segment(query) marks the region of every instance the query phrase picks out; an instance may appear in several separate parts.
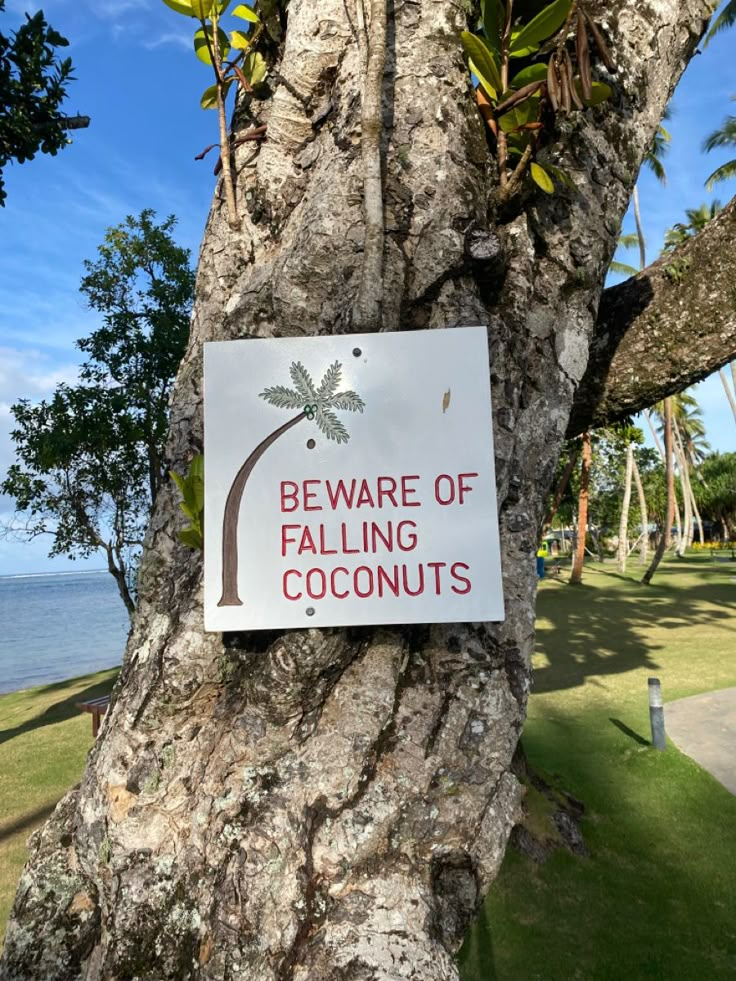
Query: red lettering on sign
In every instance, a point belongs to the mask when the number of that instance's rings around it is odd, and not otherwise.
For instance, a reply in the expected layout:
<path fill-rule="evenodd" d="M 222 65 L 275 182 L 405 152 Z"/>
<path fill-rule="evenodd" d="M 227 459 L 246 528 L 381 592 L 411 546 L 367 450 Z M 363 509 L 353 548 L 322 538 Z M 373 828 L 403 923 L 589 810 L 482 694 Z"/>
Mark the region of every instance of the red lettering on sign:
<path fill-rule="evenodd" d="M 460 595 L 465 595 L 472 589 L 470 580 L 465 577 L 460 575 L 456 570 L 461 569 L 468 571 L 470 567 L 465 563 L 461 562 L 457 562 L 452 565 L 450 572 L 453 578 L 464 584 L 466 588 L 459 588 L 453 584 L 451 588 L 454 592 Z"/>
<path fill-rule="evenodd" d="M 292 512 L 298 509 L 298 485 L 292 481 L 282 481 L 280 486 L 281 488 L 281 512 Z M 292 507 L 287 506 L 287 501 L 294 502 Z M 291 491 L 286 489 L 291 487 Z"/>
<path fill-rule="evenodd" d="M 416 531 L 408 531 L 404 534 L 405 528 L 409 527 L 416 529 L 416 522 L 409 520 L 405 520 L 398 523 L 396 530 L 396 543 L 399 549 L 403 551 L 410 551 L 417 547 L 418 537 Z"/>
<path fill-rule="evenodd" d="M 316 492 L 309 490 L 309 485 L 317 485 L 322 484 L 320 480 L 312 479 L 303 481 L 304 511 L 314 511 L 323 510 L 322 505 L 309 505 L 311 500 L 317 497 Z"/>
<path fill-rule="evenodd" d="M 397 598 L 400 594 L 399 571 L 399 566 L 394 565 L 393 570 L 393 578 L 389 578 L 389 572 L 380 565 L 377 570 L 377 580 L 378 594 L 381 599 L 384 595 L 384 584 Z"/>
<path fill-rule="evenodd" d="M 379 476 L 377 479 L 377 500 L 379 509 L 383 507 L 383 501 L 384 497 L 388 498 L 394 507 L 398 506 L 395 494 L 397 486 L 397 482 L 394 478 L 386 476 Z M 389 485 L 384 489 L 384 484 Z"/>
<path fill-rule="evenodd" d="M 325 597 L 327 590 L 327 580 L 325 572 L 318 568 L 313 568 L 306 574 L 306 590 L 309 597 L 317 600 Z M 314 576 L 320 581 L 320 585 L 316 590 L 312 583 Z"/>
<path fill-rule="evenodd" d="M 434 487 L 435 497 L 438 503 L 444 506 L 451 504 L 455 498 L 455 485 L 452 477 L 446 474 L 441 474 L 436 478 Z M 443 485 L 448 485 L 443 495 L 442 489 Z"/>
<path fill-rule="evenodd" d="M 281 551 L 282 557 L 285 557 L 287 552 L 287 544 L 296 544 L 296 538 L 291 537 L 287 537 L 287 531 L 292 530 L 298 530 L 301 526 L 297 524 L 287 524 L 281 526 L 281 536 L 282 544 Z"/>
<path fill-rule="evenodd" d="M 374 577 L 373 570 L 366 566 L 356 568 L 353 579 L 353 586 L 356 595 L 361 598 L 368 598 L 373 594 L 374 588 Z M 358 579 L 360 573 L 365 573 L 368 581 L 365 590 L 361 592 Z"/>
<path fill-rule="evenodd" d="M 440 570 L 446 566 L 446 562 L 428 562 L 427 564 L 428 568 L 434 569 L 435 575 L 435 591 L 438 596 L 441 594 L 441 583 Z"/>
<path fill-rule="evenodd" d="M 317 549 L 313 539 L 312 535 L 308 526 L 303 526 L 301 539 L 298 550 L 298 555 L 301 555 L 303 552 L 308 551 L 317 554 Z"/>
<path fill-rule="evenodd" d="M 338 554 L 336 549 L 327 549 L 325 542 L 325 528 L 324 524 L 320 524 L 319 529 L 319 534 L 320 548 L 319 550 L 321 555 L 329 555 Z"/>
<path fill-rule="evenodd" d="M 294 595 L 290 593 L 287 587 L 288 579 L 291 575 L 301 578 L 301 573 L 297 570 L 292 569 L 285 572 L 283 578 L 283 591 L 284 597 L 290 600 L 300 600 L 303 594 L 299 592 Z"/>
<path fill-rule="evenodd" d="M 336 567 L 332 572 L 330 578 L 330 588 L 333 596 L 338 599 L 346 599 L 349 595 L 349 591 L 338 592 L 336 587 L 335 580 L 337 573 L 343 573 L 349 576 L 349 570 L 344 567 Z"/>
<path fill-rule="evenodd" d="M 415 507 L 421 506 L 421 501 L 409 501 L 409 495 L 416 496 L 417 488 L 408 486 L 408 481 L 417 481 L 420 479 L 419 475 L 409 475 L 401 477 L 401 497 L 402 505 L 406 507 L 414 506 Z"/>
<path fill-rule="evenodd" d="M 409 586 L 408 582 L 407 567 L 405 564 L 403 567 L 403 585 L 405 593 L 410 596 L 418 596 L 424 592 L 424 573 L 423 564 L 418 564 L 418 585 L 416 590 L 412 590 Z"/>
<path fill-rule="evenodd" d="M 347 539 L 347 527 L 345 523 L 342 523 L 341 530 L 342 554 L 358 554 L 360 550 L 356 548 L 354 549 L 348 548 Z"/>
<path fill-rule="evenodd" d="M 367 481 L 364 478 L 361 482 L 359 494 L 356 503 L 356 508 L 360 508 L 362 506 L 367 505 L 372 508 L 376 507 Z"/>
<path fill-rule="evenodd" d="M 464 478 L 477 478 L 479 473 L 462 473 L 458 475 L 459 504 L 460 502 L 461 506 L 464 502 L 464 498 L 465 494 L 473 490 L 473 487 L 465 483 Z"/>
<path fill-rule="evenodd" d="M 340 502 L 341 496 L 347 508 L 352 509 L 356 483 L 354 478 L 350 483 L 350 489 L 349 494 L 344 480 L 338 480 L 337 485 L 334 489 L 330 481 L 326 481 L 326 488 L 331 509 L 336 510 Z"/>

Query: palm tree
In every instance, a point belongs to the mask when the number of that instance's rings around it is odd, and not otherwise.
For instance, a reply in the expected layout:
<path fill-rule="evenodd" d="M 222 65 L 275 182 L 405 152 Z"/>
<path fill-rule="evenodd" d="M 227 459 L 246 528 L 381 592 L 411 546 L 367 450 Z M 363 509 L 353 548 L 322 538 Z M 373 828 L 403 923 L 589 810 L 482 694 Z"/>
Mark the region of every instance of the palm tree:
<path fill-rule="evenodd" d="M 609 271 L 611 272 L 629 277 L 636 275 L 639 270 L 632 266 L 614 259 L 610 262 Z M 639 236 L 635 233 L 624 233 L 619 236 L 617 244 L 617 249 L 621 249 L 628 250 L 639 246 Z"/>
<path fill-rule="evenodd" d="M 732 411 L 734 416 L 736 422 L 736 392 L 736 362 L 732 362 L 730 365 L 734 392 L 731 391 L 731 387 L 723 369 L 719 369 L 719 375 L 724 388 Z"/>
<path fill-rule="evenodd" d="M 651 170 L 660 184 L 665 185 L 667 180 L 666 172 L 662 161 L 668 150 L 671 139 L 671 134 L 661 123 L 657 130 L 650 149 L 644 156 L 643 165 Z M 634 212 L 640 256 L 640 268 L 644 269 L 646 265 L 646 246 L 641 219 L 638 185 L 635 185 L 633 193 Z M 663 121 L 671 119 L 673 109 L 668 105 L 663 117 Z"/>
<path fill-rule="evenodd" d="M 628 555 L 628 519 L 629 513 L 634 462 L 633 442 L 629 441 L 626 451 L 626 466 L 622 507 L 619 530 L 618 549 L 617 560 L 619 572 L 624 573 L 626 568 L 626 562 Z"/>
<path fill-rule="evenodd" d="M 698 209 L 686 209 L 687 223 L 677 223 L 665 233 L 665 242 L 663 253 L 673 250 L 697 234 L 723 209 L 720 200 L 714 199 L 710 204 L 702 203 Z"/>
<path fill-rule="evenodd" d="M 639 501 L 642 533 L 641 535 L 640 556 L 640 564 L 645 565 L 647 560 L 649 543 L 649 521 L 647 505 L 643 484 L 635 454 L 633 460 L 633 475 Z"/>
<path fill-rule="evenodd" d="M 683 555 L 685 550 L 692 542 L 694 534 L 693 515 L 698 523 L 700 541 L 704 540 L 702 525 L 696 499 L 692 488 L 691 473 L 704 458 L 710 448 L 705 438 L 705 427 L 702 421 L 701 412 L 695 397 L 686 391 L 671 397 L 673 437 L 673 445 L 683 498 L 684 518 L 682 526 L 682 534 L 678 534 L 677 555 Z M 654 411 L 664 420 L 663 404 L 659 402 Z"/>
<path fill-rule="evenodd" d="M 366 403 L 352 390 L 338 392 L 341 379 L 341 366 L 338 361 L 329 367 L 319 386 L 315 386 L 309 373 L 299 361 L 291 365 L 290 374 L 294 389 L 279 385 L 264 390 L 259 397 L 277 408 L 299 411 L 296 415 L 260 442 L 247 458 L 239 470 L 230 488 L 224 509 L 222 547 L 222 594 L 218 606 L 242 606 L 238 593 L 238 556 L 237 535 L 240 507 L 246 483 L 259 459 L 277 439 L 303 420 L 314 421 L 327 439 L 346 444 L 351 437 L 333 410 L 363 412 Z"/>
<path fill-rule="evenodd" d="M 590 431 L 583 434 L 582 449 L 581 483 L 579 497 L 577 541 L 570 581 L 571 584 L 581 584 L 584 559 L 586 535 L 587 530 L 589 486 L 592 452 Z"/>
<path fill-rule="evenodd" d="M 673 429 L 672 424 L 672 406 L 671 399 L 667 397 L 664 401 L 665 474 L 667 491 L 667 502 L 665 510 L 665 526 L 659 540 L 655 554 L 649 567 L 641 580 L 643 584 L 649 585 L 669 543 L 675 503 L 672 440 Z"/>
<path fill-rule="evenodd" d="M 715 35 L 736 23 L 736 0 L 729 0 L 722 11 L 713 23 L 705 39 L 704 47 L 706 47 Z"/>
<path fill-rule="evenodd" d="M 736 147 L 736 116 L 728 115 L 720 128 L 712 132 L 705 140 L 702 148 L 707 152 L 724 147 Z M 736 158 L 720 166 L 706 179 L 705 186 L 707 190 L 712 190 L 716 184 L 736 176 Z"/>
<path fill-rule="evenodd" d="M 662 161 L 668 150 L 672 135 L 661 123 L 656 132 L 652 144 L 643 161 L 643 165 L 650 169 L 661 184 L 666 184 L 667 175 Z M 637 489 L 642 517 L 642 562 L 646 562 L 648 546 L 648 518 L 642 483 L 633 456 L 633 447 L 627 448 L 627 463 L 624 496 L 625 501 L 630 500 L 632 478 L 636 470 Z M 622 240 L 627 240 L 639 246 L 640 267 L 642 271 L 646 266 L 646 245 L 641 218 L 638 185 L 635 185 L 633 193 L 634 216 L 637 231 L 635 236 L 622 236 Z M 619 530 L 619 538 L 625 538 L 625 547 L 628 552 L 628 506 L 625 520 L 622 512 L 622 526 Z M 672 107 L 668 105 L 663 117 L 663 122 L 672 118 Z M 619 568 L 624 569 L 626 559 L 619 557 Z"/>

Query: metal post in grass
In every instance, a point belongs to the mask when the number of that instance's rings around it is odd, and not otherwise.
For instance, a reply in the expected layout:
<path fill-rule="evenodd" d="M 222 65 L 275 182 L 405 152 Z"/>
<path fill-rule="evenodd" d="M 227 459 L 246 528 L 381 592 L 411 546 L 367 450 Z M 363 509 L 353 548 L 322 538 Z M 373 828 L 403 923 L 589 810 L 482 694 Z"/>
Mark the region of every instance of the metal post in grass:
<path fill-rule="evenodd" d="M 649 705 L 652 739 L 652 745 L 657 749 L 661 751 L 666 750 L 666 739 L 664 715 L 662 696 L 660 681 L 658 678 L 648 678 Z"/>

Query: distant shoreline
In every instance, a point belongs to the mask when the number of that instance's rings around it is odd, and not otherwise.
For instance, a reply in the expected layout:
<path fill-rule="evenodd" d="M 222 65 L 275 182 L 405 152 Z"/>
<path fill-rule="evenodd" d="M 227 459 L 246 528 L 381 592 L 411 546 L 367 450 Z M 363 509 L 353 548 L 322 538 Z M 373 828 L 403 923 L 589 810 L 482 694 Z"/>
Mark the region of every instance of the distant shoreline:
<path fill-rule="evenodd" d="M 103 574 L 109 571 L 105 569 L 98 569 L 96 570 L 79 570 L 39 573 L 28 573 L 0 574 L 0 580 L 6 579 L 11 580 L 34 578 L 59 577 L 67 576 L 94 575 Z"/>

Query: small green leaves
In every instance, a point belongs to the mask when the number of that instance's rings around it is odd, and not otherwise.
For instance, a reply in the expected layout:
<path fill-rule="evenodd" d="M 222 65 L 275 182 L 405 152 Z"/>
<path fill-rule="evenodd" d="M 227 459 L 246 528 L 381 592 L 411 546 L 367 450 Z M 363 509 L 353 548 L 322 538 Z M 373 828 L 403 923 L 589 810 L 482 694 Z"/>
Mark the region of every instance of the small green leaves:
<path fill-rule="evenodd" d="M 597 106 L 608 100 L 612 97 L 613 93 L 612 89 L 606 83 L 593 81 L 591 96 L 589 99 L 583 99 L 586 106 L 591 107 Z M 575 77 L 575 87 L 580 97 L 583 98 L 583 90 L 582 83 L 579 77 Z"/>
<path fill-rule="evenodd" d="M 164 3 L 171 9 L 185 16 L 191 17 L 195 16 L 193 12 L 191 4 L 186 0 L 163 0 Z"/>
<path fill-rule="evenodd" d="M 509 52 L 512 57 L 525 57 L 538 50 L 539 45 L 553 34 L 563 25 L 572 5 L 572 0 L 555 0 L 546 7 L 523 28 L 513 35 Z"/>
<path fill-rule="evenodd" d="M 213 40 L 214 36 L 212 26 L 207 24 L 206 28 L 199 28 L 194 35 L 194 49 L 197 57 L 207 65 L 212 65 L 212 59 L 210 53 L 214 49 Z M 220 59 L 224 59 L 230 51 L 230 43 L 227 34 L 219 28 L 217 33 Z"/>
<path fill-rule="evenodd" d="M 471 71 L 477 76 L 479 81 L 492 99 L 496 99 L 502 88 L 500 73 L 495 54 L 481 38 L 465 30 L 461 35 L 461 42 L 464 50 L 471 62 Z"/>
<path fill-rule="evenodd" d="M 250 44 L 250 40 L 247 34 L 241 31 L 235 30 L 230 33 L 230 41 L 232 48 L 240 50 L 246 50 Z"/>
<path fill-rule="evenodd" d="M 249 84 L 254 88 L 263 82 L 268 72 L 268 67 L 266 61 L 260 53 L 251 51 L 245 58 L 242 65 L 242 71 Z"/>
<path fill-rule="evenodd" d="M 510 89 L 519 89 L 529 84 L 540 81 L 545 81 L 547 77 L 547 65 L 544 63 L 534 63 L 515 75 L 510 84 Z"/>
<path fill-rule="evenodd" d="M 531 176 L 535 183 L 544 191 L 549 194 L 554 194 L 554 184 L 551 177 L 545 169 L 535 162 L 532 162 L 530 168 Z"/>
<path fill-rule="evenodd" d="M 232 12 L 232 16 L 238 17 L 256 24 L 260 24 L 261 20 L 255 11 L 250 7 L 240 3 Z"/>
<path fill-rule="evenodd" d="M 205 20 L 210 14 L 214 6 L 214 0 L 189 0 L 192 11 L 192 15 L 201 21 Z"/>
<path fill-rule="evenodd" d="M 481 0 L 481 9 L 483 28 L 486 39 L 491 47 L 497 52 L 500 52 L 500 47 L 501 23 L 503 19 L 503 8 L 500 0 Z"/>
<path fill-rule="evenodd" d="M 178 532 L 179 539 L 190 548 L 201 550 L 203 546 L 204 486 L 204 457 L 200 454 L 193 457 L 185 478 L 171 470 L 170 474 L 181 494 L 182 500 L 179 504 L 180 509 L 189 520 L 190 524 Z"/>
<path fill-rule="evenodd" d="M 217 108 L 217 83 L 205 89 L 200 99 L 200 107 L 205 110 Z M 229 78 L 223 83 L 223 99 L 226 98 L 227 94 L 235 79 Z"/>

